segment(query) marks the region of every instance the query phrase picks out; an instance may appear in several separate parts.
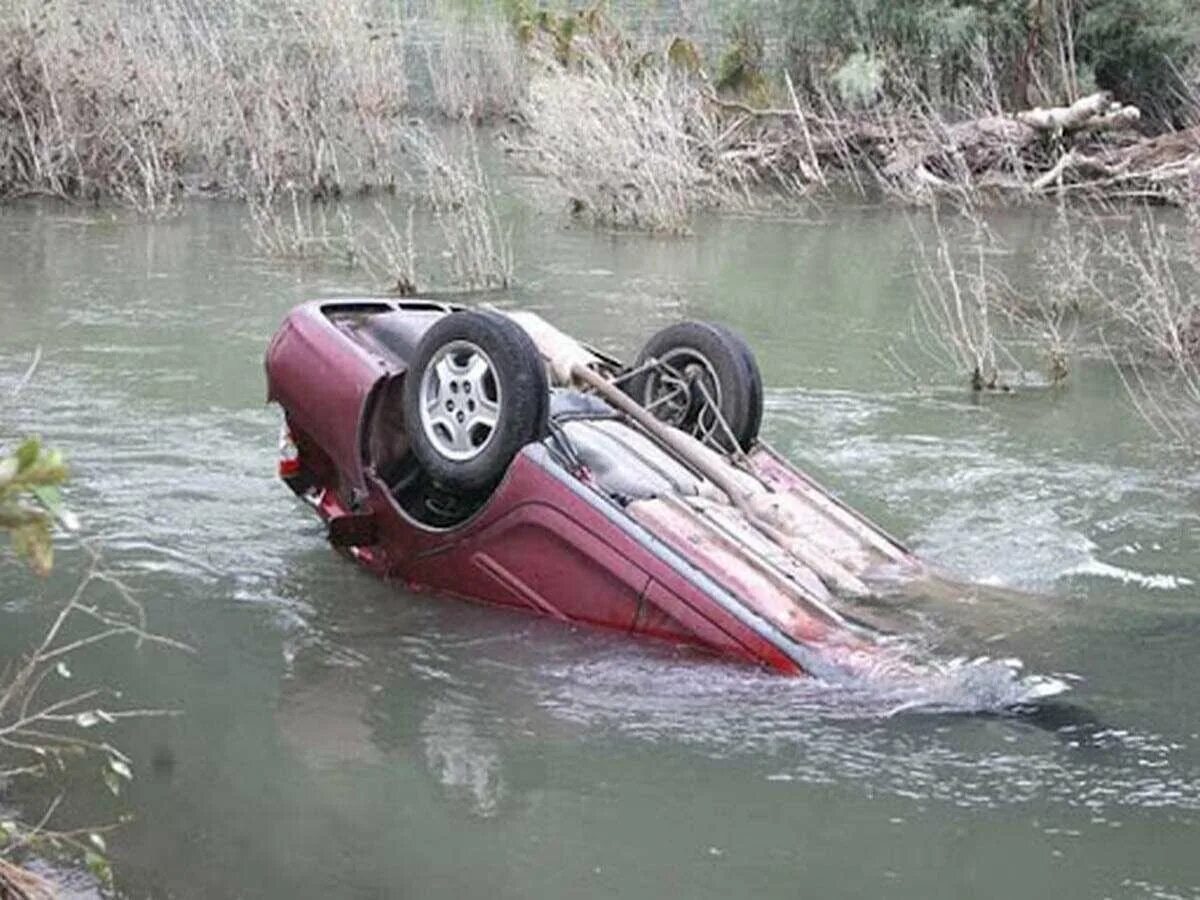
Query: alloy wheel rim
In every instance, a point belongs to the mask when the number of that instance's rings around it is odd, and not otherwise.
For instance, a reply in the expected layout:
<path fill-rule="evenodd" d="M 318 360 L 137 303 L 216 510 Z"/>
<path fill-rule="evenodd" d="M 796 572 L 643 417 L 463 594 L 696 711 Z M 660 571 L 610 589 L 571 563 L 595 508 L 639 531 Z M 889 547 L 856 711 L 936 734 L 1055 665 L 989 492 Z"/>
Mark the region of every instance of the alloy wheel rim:
<path fill-rule="evenodd" d="M 436 352 L 422 374 L 420 388 L 420 410 L 421 426 L 425 436 L 441 456 L 456 462 L 466 462 L 481 455 L 490 444 L 498 428 L 502 404 L 502 392 L 494 363 L 484 350 L 470 341 L 456 340 L 445 345 Z"/>

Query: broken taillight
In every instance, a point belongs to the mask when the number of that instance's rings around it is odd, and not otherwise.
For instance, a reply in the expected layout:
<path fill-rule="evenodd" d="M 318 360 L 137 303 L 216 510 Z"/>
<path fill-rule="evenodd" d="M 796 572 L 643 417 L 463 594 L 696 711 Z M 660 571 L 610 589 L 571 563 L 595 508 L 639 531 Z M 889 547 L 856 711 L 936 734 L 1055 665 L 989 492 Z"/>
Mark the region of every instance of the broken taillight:
<path fill-rule="evenodd" d="M 280 478 L 287 479 L 299 475 L 301 471 L 301 465 L 298 448 L 288 427 L 286 421 L 281 428 L 279 444 L 278 474 Z"/>

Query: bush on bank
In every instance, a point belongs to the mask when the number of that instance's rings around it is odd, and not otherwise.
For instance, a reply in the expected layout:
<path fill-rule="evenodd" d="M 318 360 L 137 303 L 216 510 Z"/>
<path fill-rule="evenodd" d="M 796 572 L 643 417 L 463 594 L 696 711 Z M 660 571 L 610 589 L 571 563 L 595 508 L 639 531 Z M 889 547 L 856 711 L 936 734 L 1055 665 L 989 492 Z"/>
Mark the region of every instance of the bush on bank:
<path fill-rule="evenodd" d="M 1060 104 L 1096 89 L 1111 90 L 1121 102 L 1137 104 L 1159 124 L 1181 125 L 1192 111 L 1200 30 L 1200 8 L 1186 0 L 906 0 L 743 0 L 725 14 L 730 41 L 735 42 L 743 22 L 754 22 L 765 33 L 782 35 L 780 61 L 796 84 L 814 92 L 843 85 L 833 93 L 849 100 L 875 86 L 881 94 L 904 97 L 915 88 L 939 105 L 971 105 L 982 99 L 997 100 L 1007 109 Z"/>

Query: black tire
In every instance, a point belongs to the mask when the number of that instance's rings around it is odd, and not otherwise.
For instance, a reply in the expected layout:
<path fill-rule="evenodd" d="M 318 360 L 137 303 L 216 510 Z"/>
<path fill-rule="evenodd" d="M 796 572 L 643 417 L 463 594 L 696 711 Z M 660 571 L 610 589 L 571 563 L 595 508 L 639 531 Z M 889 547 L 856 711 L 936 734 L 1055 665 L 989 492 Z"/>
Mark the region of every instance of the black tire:
<path fill-rule="evenodd" d="M 489 490 L 502 478 L 515 455 L 529 443 L 541 439 L 546 434 L 549 390 L 545 366 L 531 338 L 518 324 L 498 313 L 483 311 L 452 312 L 430 326 L 418 344 L 405 378 L 402 405 L 413 453 L 432 481 L 449 492 L 477 493 Z"/>
<path fill-rule="evenodd" d="M 752 351 L 741 337 L 723 326 L 705 322 L 687 321 L 663 329 L 650 338 L 639 353 L 634 368 L 639 368 L 652 358 L 664 363 L 689 386 L 681 402 L 655 406 L 652 410 L 658 418 L 697 436 L 727 452 L 733 450 L 727 435 L 706 406 L 702 393 L 695 388 L 699 381 L 714 398 L 740 450 L 749 450 L 757 439 L 763 415 L 763 389 L 761 375 Z M 650 406 L 666 392 L 662 372 L 652 370 L 627 380 L 625 391 L 641 405 Z"/>

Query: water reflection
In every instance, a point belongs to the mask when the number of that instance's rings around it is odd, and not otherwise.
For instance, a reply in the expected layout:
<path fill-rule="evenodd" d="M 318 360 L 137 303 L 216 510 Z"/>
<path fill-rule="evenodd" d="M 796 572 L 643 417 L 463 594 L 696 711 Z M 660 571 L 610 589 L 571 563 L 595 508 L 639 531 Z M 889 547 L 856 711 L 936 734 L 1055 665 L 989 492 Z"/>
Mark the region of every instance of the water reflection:
<path fill-rule="evenodd" d="M 810 680 L 791 680 L 698 657 L 692 652 L 605 635 L 565 633 L 558 625 L 498 611 L 467 607 L 463 614 L 437 617 L 437 625 L 414 637 L 394 630 L 414 609 L 379 609 L 355 641 L 357 664 L 337 664 L 347 651 L 316 640 L 288 677 L 280 702 L 279 727 L 298 756 L 315 769 L 346 765 L 420 767 L 445 801 L 484 821 L 528 806 L 547 784 L 546 755 L 598 759 L 633 746 L 660 748 L 674 759 L 681 751 L 699 761 L 729 760 L 737 769 L 727 775 L 736 783 L 769 782 L 781 793 L 854 781 L 877 796 L 970 809 L 1026 807 L 1080 811 L 1105 823 L 1148 808 L 1200 812 L 1200 756 L 1194 736 L 1170 737 L 1120 726 L 1079 701 L 1030 704 L 978 717 L 929 712 L 930 702 L 895 716 L 916 689 L 894 684 L 829 685 Z M 957 692 L 970 691 L 973 702 L 995 702 L 980 685 L 955 679 L 941 708 L 965 701 Z M 437 606 L 416 606 L 427 625 Z"/>
<path fill-rule="evenodd" d="M 294 754 L 308 766 L 315 769 L 335 768 L 349 764 L 377 764 L 385 758 L 373 739 L 368 716 L 371 689 L 363 685 L 355 674 L 339 667 L 306 666 L 304 675 L 294 675 L 284 682 L 275 718 L 281 737 Z"/>
<path fill-rule="evenodd" d="M 349 766 L 393 766 L 423 768 L 446 799 L 484 820 L 498 815 L 513 798 L 513 783 L 506 764 L 506 730 L 510 724 L 488 707 L 488 697 L 463 688 L 440 671 L 425 641 L 396 634 L 371 636 L 361 651 L 309 634 L 306 647 L 292 660 L 283 682 L 275 719 L 286 745 L 307 766 L 315 770 L 335 770 Z M 529 765 L 518 767 L 528 774 Z"/>
<path fill-rule="evenodd" d="M 497 741 L 479 733 L 474 723 L 480 718 L 469 701 L 441 699 L 434 702 L 431 709 L 422 721 L 420 730 L 424 747 L 426 764 L 450 797 L 466 802 L 477 816 L 487 818 L 496 815 L 509 790 L 504 776 L 500 747 Z"/>

